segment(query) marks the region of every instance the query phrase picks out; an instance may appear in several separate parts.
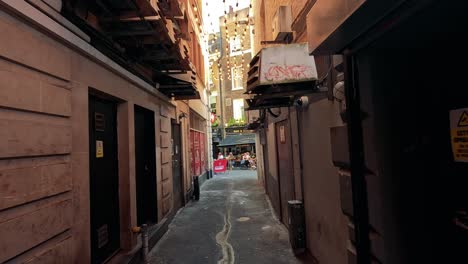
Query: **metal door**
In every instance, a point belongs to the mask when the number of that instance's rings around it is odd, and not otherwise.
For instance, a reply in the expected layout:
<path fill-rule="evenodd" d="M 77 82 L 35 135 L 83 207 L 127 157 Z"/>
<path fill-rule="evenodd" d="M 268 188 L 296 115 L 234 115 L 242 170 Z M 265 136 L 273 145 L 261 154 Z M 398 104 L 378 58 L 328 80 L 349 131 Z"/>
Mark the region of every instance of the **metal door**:
<path fill-rule="evenodd" d="M 90 95 L 89 100 L 89 136 L 90 170 L 90 189 L 91 247 L 92 263 L 102 263 L 116 252 L 120 247 L 120 238 L 118 178 L 117 140 L 116 117 L 116 104 L 110 101 L 99 99 Z"/>
<path fill-rule="evenodd" d="M 183 206 L 184 202 L 182 172 L 182 164 L 181 162 L 182 158 L 181 149 L 182 151 L 181 136 L 181 128 L 180 124 L 175 123 L 175 120 L 173 120 L 172 125 L 172 162 L 173 178 L 174 208 L 177 209 Z"/>
<path fill-rule="evenodd" d="M 138 225 L 145 224 L 152 224 L 157 222 L 157 189 L 155 157 L 155 129 L 154 112 L 138 106 L 135 106 L 135 137 L 136 181 L 137 211 L 137 221 Z"/>
<path fill-rule="evenodd" d="M 281 220 L 286 226 L 288 223 L 288 200 L 292 200 L 295 198 L 294 191 L 294 182 L 292 154 L 291 138 L 289 120 L 286 120 L 276 123 L 276 138 L 277 152 L 278 172 L 279 192 L 280 194 Z"/>

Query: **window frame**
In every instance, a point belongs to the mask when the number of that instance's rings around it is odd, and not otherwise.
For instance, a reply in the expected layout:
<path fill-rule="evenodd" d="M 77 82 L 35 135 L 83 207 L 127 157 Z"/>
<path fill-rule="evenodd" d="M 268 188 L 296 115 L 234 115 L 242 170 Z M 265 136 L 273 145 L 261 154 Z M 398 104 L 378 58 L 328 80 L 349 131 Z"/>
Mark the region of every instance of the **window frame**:
<path fill-rule="evenodd" d="M 242 75 L 240 78 L 235 78 L 234 69 L 242 70 L 242 66 L 231 67 L 231 90 L 234 91 L 238 90 L 242 90 L 244 89 L 243 80 L 244 79 Z M 235 84 L 236 80 L 240 80 L 240 86 L 235 86 Z"/>
<path fill-rule="evenodd" d="M 237 98 L 232 100 L 233 116 L 233 117 L 236 121 L 238 120 L 242 120 L 244 116 L 245 103 L 243 98 Z M 240 118 L 236 118 L 236 102 L 242 102 L 241 107 L 239 111 L 240 115 Z"/>

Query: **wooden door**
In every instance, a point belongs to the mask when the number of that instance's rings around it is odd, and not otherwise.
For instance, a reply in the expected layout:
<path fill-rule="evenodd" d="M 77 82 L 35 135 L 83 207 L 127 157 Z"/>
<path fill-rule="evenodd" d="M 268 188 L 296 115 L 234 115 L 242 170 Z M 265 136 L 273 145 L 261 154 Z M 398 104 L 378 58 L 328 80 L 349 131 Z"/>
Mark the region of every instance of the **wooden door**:
<path fill-rule="evenodd" d="M 182 152 L 181 135 L 181 128 L 180 124 L 175 123 L 175 120 L 173 120 L 172 125 L 172 161 L 173 179 L 174 207 L 176 210 L 184 205 L 183 184 L 182 175 L 182 155 L 181 150 Z"/>
<path fill-rule="evenodd" d="M 291 134 L 290 129 L 289 120 L 286 120 L 276 123 L 276 136 L 278 172 L 278 180 L 279 184 L 281 221 L 286 225 L 288 224 L 288 200 L 295 200 L 294 187 L 293 162 L 292 157 L 292 149 Z"/>

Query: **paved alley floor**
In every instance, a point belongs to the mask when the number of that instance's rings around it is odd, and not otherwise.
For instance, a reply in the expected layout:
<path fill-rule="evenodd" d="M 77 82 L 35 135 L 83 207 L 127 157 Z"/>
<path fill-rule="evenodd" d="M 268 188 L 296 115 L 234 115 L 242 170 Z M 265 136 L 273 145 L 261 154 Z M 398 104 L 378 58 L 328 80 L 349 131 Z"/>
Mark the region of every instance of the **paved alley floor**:
<path fill-rule="evenodd" d="M 266 198 L 262 187 L 258 185 L 255 171 L 239 170 L 217 175 L 212 179 L 206 181 L 201 190 L 200 200 L 192 202 L 180 210 L 170 225 L 168 231 L 151 252 L 151 263 L 160 264 L 172 264 L 178 263 L 185 264 L 224 263 L 228 264 L 237 263 L 241 264 L 280 263 L 300 263 L 295 258 L 290 248 L 287 231 L 274 217 Z"/>

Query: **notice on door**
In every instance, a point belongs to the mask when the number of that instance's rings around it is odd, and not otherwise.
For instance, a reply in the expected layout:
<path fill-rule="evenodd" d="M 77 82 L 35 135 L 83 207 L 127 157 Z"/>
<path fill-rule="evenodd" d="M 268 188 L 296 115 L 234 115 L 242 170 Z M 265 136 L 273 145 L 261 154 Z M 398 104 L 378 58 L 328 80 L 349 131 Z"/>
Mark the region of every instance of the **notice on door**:
<path fill-rule="evenodd" d="M 103 158 L 104 156 L 103 141 L 101 141 L 97 140 L 96 143 L 96 158 Z"/>
<path fill-rule="evenodd" d="M 461 109 L 451 110 L 450 113 L 451 139 L 452 151 L 454 157 L 454 161 L 459 162 L 468 162 L 468 108 L 463 108 Z"/>

